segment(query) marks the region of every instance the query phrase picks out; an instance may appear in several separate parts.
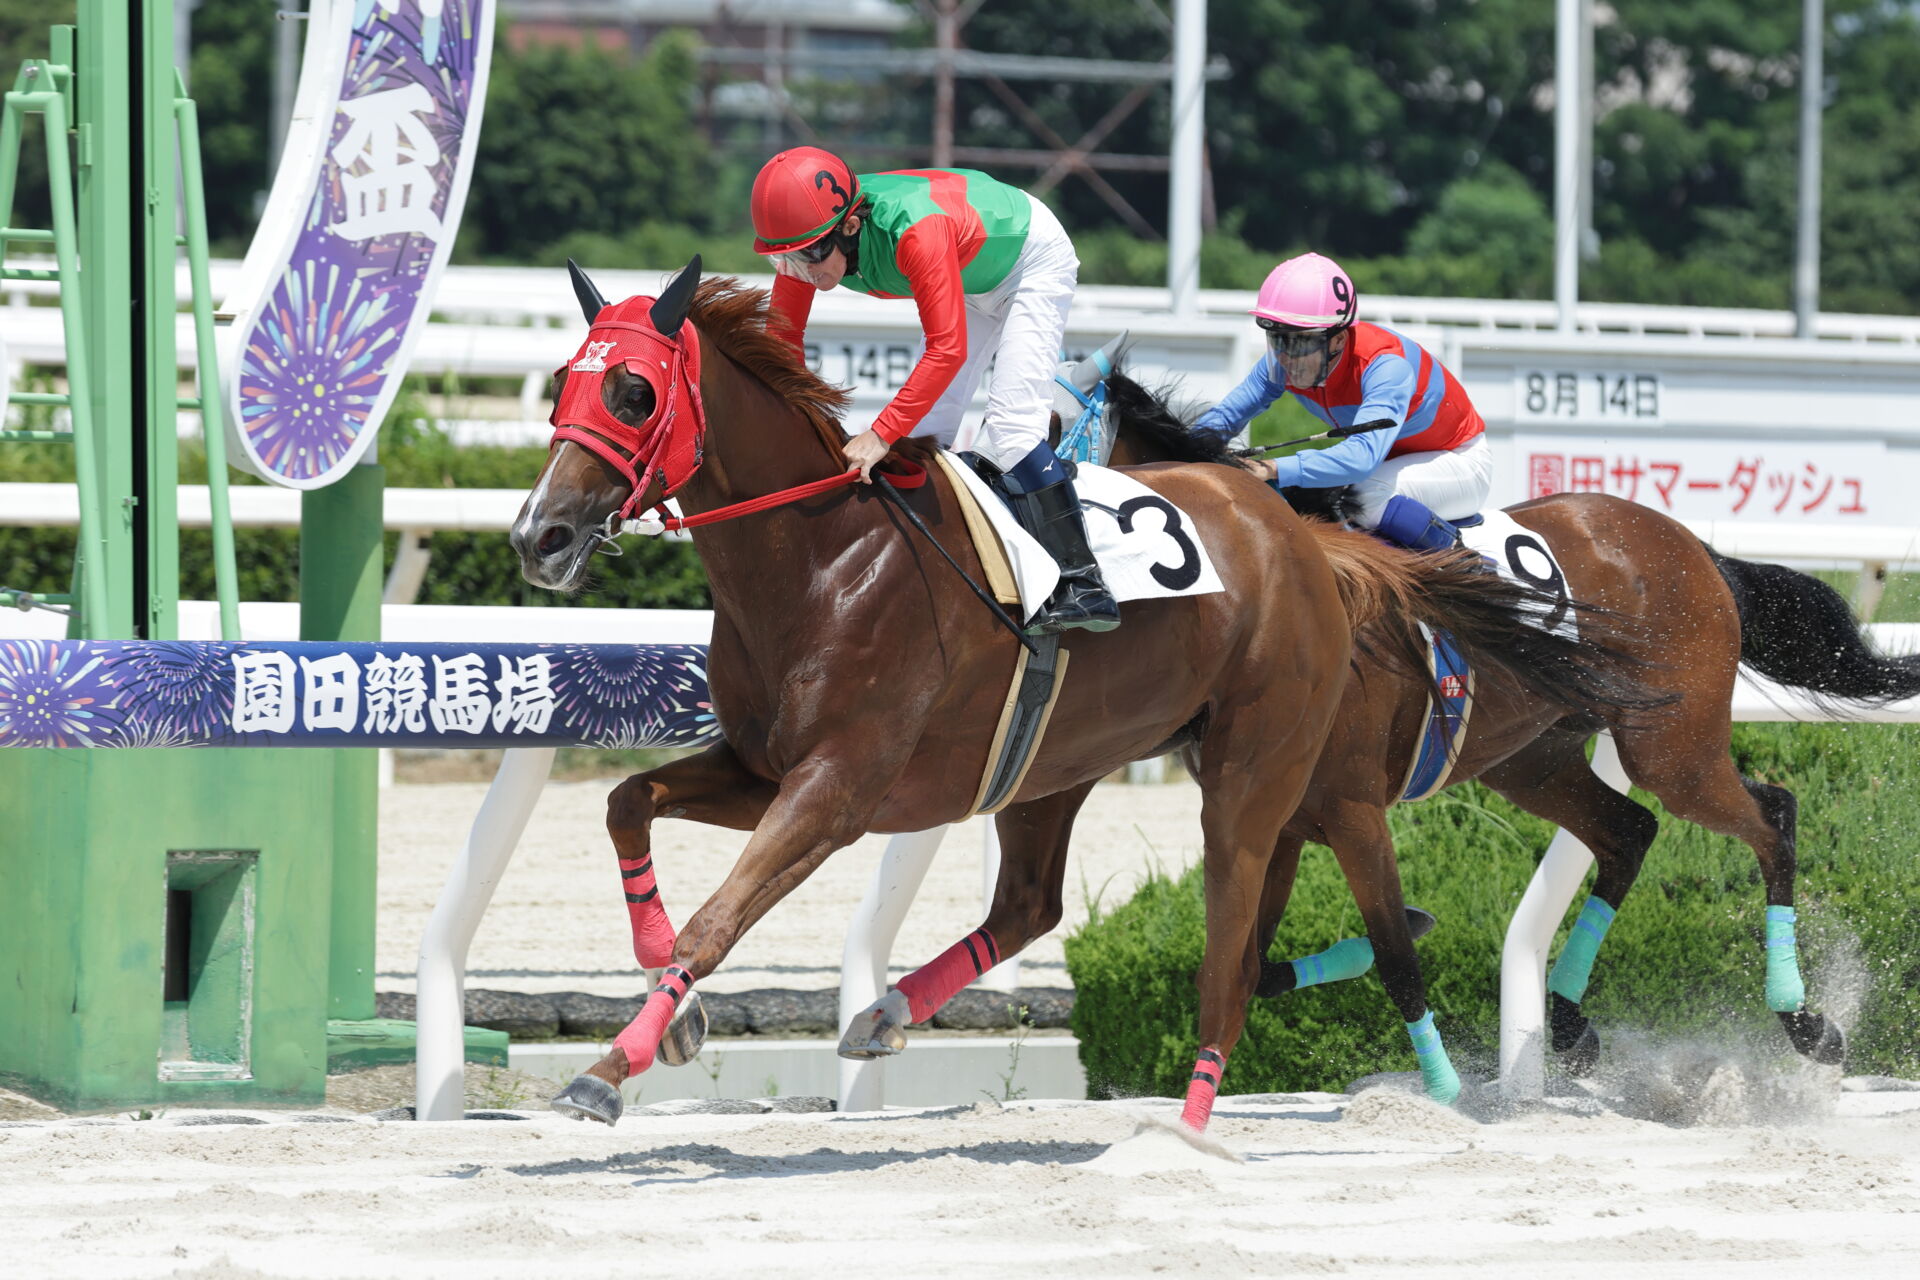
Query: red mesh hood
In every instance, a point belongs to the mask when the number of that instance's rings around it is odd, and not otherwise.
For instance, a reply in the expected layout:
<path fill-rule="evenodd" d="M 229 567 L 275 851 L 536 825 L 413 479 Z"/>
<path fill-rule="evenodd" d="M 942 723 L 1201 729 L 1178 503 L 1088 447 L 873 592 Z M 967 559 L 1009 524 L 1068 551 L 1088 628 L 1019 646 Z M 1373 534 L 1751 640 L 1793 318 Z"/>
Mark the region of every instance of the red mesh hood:
<path fill-rule="evenodd" d="M 633 491 L 618 515 L 622 520 L 631 514 L 657 473 L 663 482 L 662 498 L 676 492 L 701 465 L 706 424 L 700 394 L 700 343 L 692 325 L 684 322 L 675 338 L 664 337 L 653 326 L 648 313 L 655 299 L 638 295 L 603 309 L 564 371 L 566 376 L 549 422 L 556 428 L 554 440 L 573 440 L 605 460 L 632 483 Z M 655 393 L 655 409 L 645 424 L 635 429 L 605 409 L 601 388 L 608 371 L 618 364 L 648 383 Z"/>

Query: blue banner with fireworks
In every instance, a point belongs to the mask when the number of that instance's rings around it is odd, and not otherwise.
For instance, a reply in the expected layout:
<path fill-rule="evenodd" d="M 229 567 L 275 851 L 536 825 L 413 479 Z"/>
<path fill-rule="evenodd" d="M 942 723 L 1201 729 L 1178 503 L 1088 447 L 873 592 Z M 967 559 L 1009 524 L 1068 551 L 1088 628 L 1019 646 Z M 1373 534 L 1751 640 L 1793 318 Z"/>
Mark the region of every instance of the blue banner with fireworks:
<path fill-rule="evenodd" d="M 314 0 L 298 108 L 272 196 L 228 307 L 238 316 L 222 358 L 232 410 L 229 420 L 240 464 L 278 485 L 311 490 L 334 482 L 365 453 L 402 380 L 456 235 L 476 155 L 497 0 Z"/>
<path fill-rule="evenodd" d="M 697 746 L 718 737 L 707 690 L 705 645 L 376 643 L 359 644 L 0 640 L 0 747 L 78 748 L 261 747 L 494 747 L 579 745 L 619 749 Z"/>

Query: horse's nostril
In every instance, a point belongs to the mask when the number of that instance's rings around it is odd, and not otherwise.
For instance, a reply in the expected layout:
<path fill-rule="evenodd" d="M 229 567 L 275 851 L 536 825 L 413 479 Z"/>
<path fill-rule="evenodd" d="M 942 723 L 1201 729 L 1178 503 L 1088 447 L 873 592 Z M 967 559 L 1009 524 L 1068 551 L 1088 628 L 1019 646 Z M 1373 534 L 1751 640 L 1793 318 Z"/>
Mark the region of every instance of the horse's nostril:
<path fill-rule="evenodd" d="M 573 531 L 566 525 L 552 525 L 541 533 L 536 550 L 542 558 L 553 556 L 568 546 L 573 539 Z"/>

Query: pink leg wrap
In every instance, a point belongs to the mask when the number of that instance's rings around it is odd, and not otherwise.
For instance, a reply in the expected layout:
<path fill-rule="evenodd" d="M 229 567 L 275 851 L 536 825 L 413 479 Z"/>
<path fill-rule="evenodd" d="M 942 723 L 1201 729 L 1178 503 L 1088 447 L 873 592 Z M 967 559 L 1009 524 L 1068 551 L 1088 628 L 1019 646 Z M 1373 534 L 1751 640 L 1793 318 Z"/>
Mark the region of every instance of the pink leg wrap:
<path fill-rule="evenodd" d="M 1207 1126 L 1224 1071 L 1225 1056 L 1212 1049 L 1202 1049 L 1198 1055 L 1187 1094 L 1182 1121 L 1195 1132 L 1203 1132 Z"/>
<path fill-rule="evenodd" d="M 988 931 L 982 926 L 948 949 L 933 961 L 903 978 L 897 987 L 908 999 L 911 1018 L 914 1023 L 923 1023 L 958 992 L 1000 961 L 997 945 Z"/>
<path fill-rule="evenodd" d="M 639 1074 L 651 1067 L 660 1041 L 680 1002 L 692 986 L 693 976 L 679 965 L 669 965 L 641 1011 L 614 1041 L 614 1046 L 622 1051 L 627 1059 L 629 1075 Z"/>
<path fill-rule="evenodd" d="M 637 860 L 619 859 L 633 939 L 634 954 L 641 968 L 648 969 L 662 968 L 671 960 L 676 934 L 661 902 L 652 864 L 652 856 L 648 854 Z"/>

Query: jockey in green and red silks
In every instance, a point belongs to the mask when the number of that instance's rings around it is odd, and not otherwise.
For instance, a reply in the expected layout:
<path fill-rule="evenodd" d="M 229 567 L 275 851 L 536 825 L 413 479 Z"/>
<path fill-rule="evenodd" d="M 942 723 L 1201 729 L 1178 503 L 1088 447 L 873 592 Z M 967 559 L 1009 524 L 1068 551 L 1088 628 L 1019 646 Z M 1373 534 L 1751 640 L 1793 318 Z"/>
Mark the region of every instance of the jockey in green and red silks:
<path fill-rule="evenodd" d="M 972 452 L 1022 524 L 1060 564 L 1062 583 L 1028 630 L 1112 629 L 1119 613 L 1092 557 L 1070 475 L 1048 443 L 1054 381 L 1079 267 L 1071 241 L 1047 205 L 976 170 L 929 169 L 855 175 L 837 155 L 805 146 L 773 156 L 756 178 L 751 199 L 756 251 L 771 258 L 776 273 L 770 326 L 801 350 L 813 295 L 841 285 L 873 296 L 914 300 L 925 337 L 915 368 L 869 429 L 848 441 L 847 458 L 866 476 L 897 440 L 913 434 Z M 994 367 L 983 421 L 975 435 L 962 437 L 962 418 L 990 362 Z"/>

